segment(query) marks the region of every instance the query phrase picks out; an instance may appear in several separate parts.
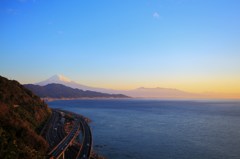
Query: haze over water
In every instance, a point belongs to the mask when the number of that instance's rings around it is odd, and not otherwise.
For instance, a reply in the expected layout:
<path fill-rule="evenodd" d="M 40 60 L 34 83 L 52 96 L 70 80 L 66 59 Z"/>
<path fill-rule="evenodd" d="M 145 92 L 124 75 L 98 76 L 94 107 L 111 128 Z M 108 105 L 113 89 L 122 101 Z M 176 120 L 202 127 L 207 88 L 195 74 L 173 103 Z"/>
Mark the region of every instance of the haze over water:
<path fill-rule="evenodd" d="M 74 100 L 72 101 L 55 101 L 49 103 L 50 107 L 55 108 L 60 108 L 78 113 L 90 118 L 93 121 L 90 123 L 93 133 L 93 137 L 94 149 L 101 154 L 108 158 L 119 159 L 125 158 L 138 159 L 161 159 L 177 159 L 175 158 L 188 159 L 236 159 L 240 159 L 240 153 L 239 149 L 240 145 L 240 101 L 169 101 L 147 100 Z"/>

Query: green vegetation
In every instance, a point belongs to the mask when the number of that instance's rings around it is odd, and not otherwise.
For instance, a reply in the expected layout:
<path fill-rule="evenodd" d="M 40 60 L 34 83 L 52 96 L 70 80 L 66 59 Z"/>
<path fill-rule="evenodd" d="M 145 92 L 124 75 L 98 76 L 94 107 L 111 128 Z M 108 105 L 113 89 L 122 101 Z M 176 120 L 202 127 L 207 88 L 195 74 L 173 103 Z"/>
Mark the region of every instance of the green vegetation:
<path fill-rule="evenodd" d="M 16 81 L 11 81 L 5 78 L 0 76 L 0 159 L 8 159 L 17 158 L 26 159 L 43 158 L 46 153 L 48 146 L 47 142 L 39 135 L 38 135 L 43 125 L 50 115 L 51 111 L 45 103 L 38 97 L 21 85 Z"/>

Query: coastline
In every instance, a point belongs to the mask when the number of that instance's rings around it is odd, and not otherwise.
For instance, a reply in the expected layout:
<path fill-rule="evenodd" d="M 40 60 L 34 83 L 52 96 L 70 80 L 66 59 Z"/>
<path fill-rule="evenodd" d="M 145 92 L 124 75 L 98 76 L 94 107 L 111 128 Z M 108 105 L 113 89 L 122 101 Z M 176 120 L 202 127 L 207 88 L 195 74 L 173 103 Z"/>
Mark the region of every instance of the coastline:
<path fill-rule="evenodd" d="M 70 158 L 74 157 L 81 157 L 79 158 L 85 157 L 95 159 L 104 159 L 106 158 L 102 156 L 97 153 L 93 150 L 93 142 L 91 129 L 88 123 L 92 121 L 88 118 L 84 116 L 79 113 L 76 113 L 71 111 L 53 108 L 51 108 L 54 113 L 49 119 L 46 124 L 44 129 L 42 135 L 50 145 L 51 142 L 51 147 L 48 151 L 48 156 L 52 156 L 50 158 L 56 158 L 60 157 L 63 153 Z M 55 138 L 53 138 L 54 137 L 53 132 L 59 134 L 63 134 L 62 130 L 66 130 L 65 131 L 66 135 L 62 136 L 60 142 Z M 77 136 L 81 137 L 81 143 L 80 140 L 76 140 Z M 59 126 L 60 123 L 62 123 L 62 129 Z M 55 126 L 49 126 L 53 124 Z M 68 151 L 64 150 L 68 149 Z M 53 120 L 50 119 L 55 119 Z M 53 141 L 52 138 L 54 139 Z"/>
<path fill-rule="evenodd" d="M 218 101 L 227 101 L 225 102 L 231 101 L 240 102 L 240 99 L 230 98 L 146 98 L 138 97 L 120 98 L 116 98 L 108 97 L 110 98 L 104 97 L 97 97 L 89 98 L 91 97 L 77 98 L 50 98 L 46 97 L 48 98 L 41 98 L 43 101 L 48 102 L 57 101 L 80 100 L 144 100 L 167 101 L 194 101 L 198 102 L 211 101 L 211 102 Z"/>
<path fill-rule="evenodd" d="M 107 101 L 99 100 L 86 102 L 80 100 L 74 102 L 66 101 L 62 101 L 50 103 L 52 108 L 59 108 L 65 110 L 72 111 L 76 113 L 81 114 L 92 119 L 92 123 L 89 124 L 93 128 L 94 140 L 94 150 L 98 153 L 110 158 L 122 159 L 129 155 L 133 158 L 139 158 L 140 154 L 144 158 L 154 159 L 154 157 L 148 157 L 148 154 L 155 154 L 152 156 L 160 156 L 162 152 L 167 158 L 172 154 L 175 156 L 181 156 L 178 158 L 184 158 L 183 154 L 178 154 L 175 150 L 175 136 L 177 141 L 177 148 L 181 149 L 183 144 L 186 147 L 182 149 L 184 153 L 194 158 L 196 149 L 201 152 L 199 159 L 207 156 L 201 155 L 209 152 L 209 156 L 214 156 L 219 154 L 212 151 L 208 151 L 200 145 L 208 146 L 208 141 L 211 141 L 211 145 L 219 144 L 217 135 L 221 135 L 222 128 L 229 133 L 233 132 L 233 136 L 234 138 L 239 136 L 239 134 L 234 133 L 231 128 L 237 127 L 237 120 L 235 120 L 239 113 L 239 104 L 235 103 L 228 103 L 222 102 L 216 103 L 208 102 L 204 103 L 200 102 L 175 102 L 139 101 L 132 100 L 126 101 L 122 100 L 118 101 Z M 239 146 L 230 146 L 236 142 L 227 142 L 232 136 L 223 141 L 224 143 L 223 147 L 225 158 L 227 158 L 228 154 L 227 152 Z M 161 152 L 153 150 L 151 146 L 157 147 L 160 145 L 159 149 L 167 143 L 170 143 L 169 147 L 165 149 Z M 199 145 L 189 145 L 187 133 L 189 133 L 192 142 L 193 141 L 199 142 Z M 142 144 L 146 145 L 145 152 L 141 152 L 142 145 L 138 145 L 140 140 Z M 215 136 L 212 136 L 216 129 L 219 133 Z M 224 145 L 231 147 L 229 150 L 225 149 Z M 205 138 L 206 133 L 207 135 L 206 140 L 200 140 Z M 220 123 L 216 122 L 218 118 L 221 122 Z M 239 155 L 238 151 L 233 154 Z M 126 131 L 121 131 L 123 127 Z M 189 130 L 194 130 L 193 132 L 189 132 Z M 214 137 L 214 141 L 210 140 Z M 199 133 L 199 127 L 201 130 Z M 144 133 L 138 133 L 142 131 Z M 145 129 L 146 127 L 150 129 Z"/>
<path fill-rule="evenodd" d="M 89 127 L 90 132 L 91 135 L 92 133 L 91 130 L 92 132 L 92 130 L 88 123 L 92 122 L 93 121 L 89 118 L 77 113 L 65 110 L 59 109 L 54 108 L 54 110 L 57 110 L 63 112 L 67 114 L 74 114 L 80 118 L 83 118 L 86 122 L 87 127 Z M 92 134 L 91 136 L 91 144 L 92 146 L 90 155 L 91 157 L 89 158 L 96 159 L 105 159 L 105 157 L 101 155 L 100 155 L 94 151 L 93 146 Z"/>
<path fill-rule="evenodd" d="M 132 99 L 136 99 L 134 98 L 130 98 L 132 97 L 126 98 L 118 98 L 108 97 L 110 98 L 104 97 L 97 97 L 89 98 L 91 97 L 77 98 L 50 98 L 46 97 L 48 98 L 41 98 L 43 101 L 48 102 L 62 100 L 107 100 L 105 99 L 114 100 L 116 99 L 117 100 Z"/>

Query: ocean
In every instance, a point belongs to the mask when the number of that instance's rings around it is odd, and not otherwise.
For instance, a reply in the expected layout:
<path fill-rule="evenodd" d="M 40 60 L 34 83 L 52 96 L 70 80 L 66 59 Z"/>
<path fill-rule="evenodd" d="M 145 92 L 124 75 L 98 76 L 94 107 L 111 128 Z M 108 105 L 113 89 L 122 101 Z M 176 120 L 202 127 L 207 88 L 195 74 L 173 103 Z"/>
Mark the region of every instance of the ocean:
<path fill-rule="evenodd" d="M 58 108 L 78 113 L 92 120 L 90 124 L 93 136 L 93 147 L 95 151 L 109 159 L 240 159 L 240 101 L 175 101 L 153 100 L 144 100 L 128 99 L 118 100 L 114 99 L 104 100 L 78 100 L 54 101 L 48 103 L 51 108 Z"/>

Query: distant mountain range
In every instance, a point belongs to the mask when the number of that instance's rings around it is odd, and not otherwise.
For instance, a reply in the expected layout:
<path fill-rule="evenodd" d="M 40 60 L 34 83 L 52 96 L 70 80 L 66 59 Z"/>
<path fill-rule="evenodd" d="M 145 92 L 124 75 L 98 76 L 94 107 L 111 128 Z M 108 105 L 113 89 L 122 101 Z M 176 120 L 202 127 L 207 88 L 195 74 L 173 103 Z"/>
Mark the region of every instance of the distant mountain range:
<path fill-rule="evenodd" d="M 97 92 L 107 93 L 114 94 L 119 94 L 119 92 L 114 90 L 109 89 L 99 88 L 83 85 L 73 81 L 66 77 L 62 75 L 55 75 L 51 77 L 50 78 L 45 80 L 41 82 L 35 83 L 35 85 L 45 86 L 49 84 L 55 83 L 57 84 L 61 84 L 72 88 L 76 88 L 82 90 L 89 90 Z"/>
<path fill-rule="evenodd" d="M 33 92 L 37 95 L 42 98 L 61 99 L 67 99 L 86 98 L 128 98 L 130 97 L 120 94 L 111 94 L 103 93 L 87 90 L 82 90 L 75 88 L 68 87 L 62 84 L 53 83 L 43 86 L 28 84 L 24 85 L 25 87 Z"/>
<path fill-rule="evenodd" d="M 38 83 L 35 83 L 35 85 L 44 86 L 55 83 L 56 84 L 61 84 L 68 87 L 75 89 L 78 89 L 86 91 L 91 91 L 104 93 L 111 94 L 123 94 L 127 96 L 138 98 L 182 98 L 187 96 L 189 97 L 193 97 L 194 95 L 195 94 L 188 93 L 180 90 L 168 88 L 146 88 L 142 87 L 132 90 L 116 90 L 100 88 L 92 87 L 80 84 L 77 83 L 62 75 L 54 75 L 48 79 Z M 33 89 L 32 91 L 41 96 L 42 98 L 43 94 L 38 94 L 40 92 L 36 92 L 36 90 L 41 88 L 36 86 L 35 91 Z M 30 89 L 29 86 L 28 86 L 29 90 Z"/>
<path fill-rule="evenodd" d="M 197 96 L 196 94 L 185 92 L 177 89 L 167 88 L 162 88 L 158 87 L 154 88 L 147 88 L 141 87 L 136 89 L 128 91 L 125 91 L 125 95 L 126 94 L 133 97 L 146 98 L 156 98 L 167 99 L 171 99 L 186 98 L 193 98 Z"/>
<path fill-rule="evenodd" d="M 240 98 L 240 94 L 229 94 L 209 93 L 195 93 L 187 92 L 180 90 L 172 88 L 163 88 L 159 87 L 153 88 L 148 88 L 140 87 L 136 89 L 130 90 L 115 90 L 111 89 L 99 88 L 89 86 L 77 83 L 62 75 L 55 75 L 50 78 L 41 82 L 37 83 L 35 83 L 35 85 L 44 86 L 55 83 L 56 84 L 61 84 L 68 87 L 75 89 L 77 88 L 78 89 L 84 91 L 96 92 L 106 94 L 115 94 L 119 95 L 119 94 L 136 98 L 148 98 L 169 99 L 194 99 L 221 98 Z"/>

